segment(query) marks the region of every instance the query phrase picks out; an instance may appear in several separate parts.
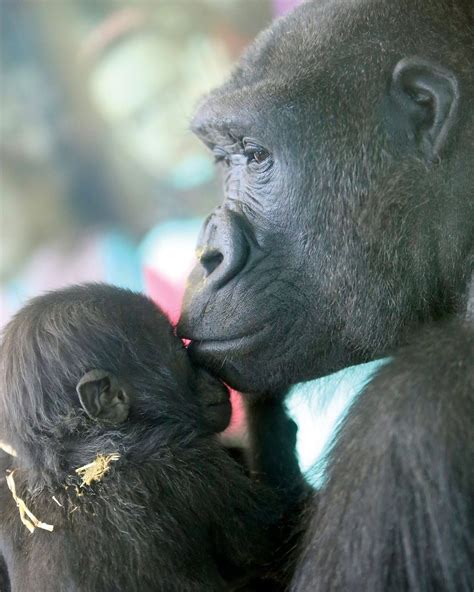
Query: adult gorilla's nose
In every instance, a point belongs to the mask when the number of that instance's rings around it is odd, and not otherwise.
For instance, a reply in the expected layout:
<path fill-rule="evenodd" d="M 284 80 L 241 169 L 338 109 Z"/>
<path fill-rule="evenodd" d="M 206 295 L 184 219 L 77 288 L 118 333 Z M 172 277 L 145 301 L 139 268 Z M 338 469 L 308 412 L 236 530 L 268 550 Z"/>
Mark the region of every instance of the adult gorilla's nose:
<path fill-rule="evenodd" d="M 198 260 L 198 264 L 201 268 L 201 273 L 204 277 L 206 289 L 210 292 L 220 290 L 241 272 L 249 258 L 250 252 L 250 244 L 243 229 L 242 220 L 236 212 L 223 208 L 218 208 L 207 218 L 200 235 L 196 251 Z"/>
<path fill-rule="evenodd" d="M 239 277 L 253 254 L 259 250 L 250 230 L 242 215 L 238 212 L 227 207 L 218 207 L 206 220 L 201 231 L 196 251 L 198 260 L 188 279 L 180 319 L 177 330 L 179 336 L 193 340 L 225 339 L 233 336 L 234 331 L 228 327 L 233 323 L 226 306 L 222 307 L 222 302 L 228 302 L 232 295 L 234 288 L 233 280 Z"/>

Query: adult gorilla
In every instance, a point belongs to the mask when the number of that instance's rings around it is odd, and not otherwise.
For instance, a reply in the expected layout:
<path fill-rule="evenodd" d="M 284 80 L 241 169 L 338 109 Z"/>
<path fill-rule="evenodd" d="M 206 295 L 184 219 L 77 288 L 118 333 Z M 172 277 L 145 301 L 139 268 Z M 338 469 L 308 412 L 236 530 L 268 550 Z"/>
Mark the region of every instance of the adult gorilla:
<path fill-rule="evenodd" d="M 248 51 L 228 82 L 203 101 L 192 124 L 197 135 L 213 150 L 225 173 L 225 201 L 208 219 L 202 233 L 198 264 L 192 272 L 179 331 L 191 340 L 194 355 L 233 386 L 254 395 L 284 392 L 290 385 L 377 357 L 393 356 L 356 401 L 340 431 L 329 462 L 326 484 L 319 494 L 294 583 L 295 591 L 466 591 L 474 588 L 474 437 L 474 327 L 467 317 L 469 286 L 474 268 L 474 13 L 472 0 L 324 0 L 304 5 L 263 33 Z"/>

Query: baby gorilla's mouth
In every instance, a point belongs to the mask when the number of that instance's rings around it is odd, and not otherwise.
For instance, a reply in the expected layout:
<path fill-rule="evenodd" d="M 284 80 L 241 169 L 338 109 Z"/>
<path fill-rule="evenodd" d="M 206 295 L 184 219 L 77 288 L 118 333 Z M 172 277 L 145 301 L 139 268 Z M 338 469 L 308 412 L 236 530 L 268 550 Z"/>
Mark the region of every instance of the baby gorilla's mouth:
<path fill-rule="evenodd" d="M 211 430 L 215 433 L 221 432 L 229 425 L 232 412 L 229 390 L 221 381 L 202 368 L 196 369 L 197 387 L 197 393 L 201 402 L 206 423 Z"/>
<path fill-rule="evenodd" d="M 223 384 L 222 386 L 223 388 L 221 392 L 215 394 L 219 395 L 215 399 L 209 400 L 208 399 L 207 406 L 208 407 L 213 407 L 230 404 L 230 395 L 228 390 Z"/>
<path fill-rule="evenodd" d="M 230 423 L 232 412 L 232 407 L 229 395 L 226 396 L 228 398 L 206 404 L 205 414 L 206 420 L 212 429 L 213 432 L 218 433 L 224 431 Z"/>

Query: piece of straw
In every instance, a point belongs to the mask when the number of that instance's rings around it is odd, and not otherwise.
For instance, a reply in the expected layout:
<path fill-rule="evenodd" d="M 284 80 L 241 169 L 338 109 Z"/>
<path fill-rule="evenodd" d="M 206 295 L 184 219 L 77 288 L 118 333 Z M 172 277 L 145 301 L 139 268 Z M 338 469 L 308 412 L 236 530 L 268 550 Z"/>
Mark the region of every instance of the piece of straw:
<path fill-rule="evenodd" d="M 6 480 L 8 487 L 12 494 L 12 496 L 19 510 L 20 518 L 23 523 L 32 534 L 36 528 L 38 528 L 51 532 L 52 532 L 55 526 L 44 523 L 37 519 L 27 507 L 24 501 L 17 496 L 14 478 L 14 470 L 6 474 Z"/>
<path fill-rule="evenodd" d="M 17 454 L 15 450 L 9 445 L 1 441 L 0 442 L 0 449 L 1 449 L 8 454 L 14 457 L 17 457 Z"/>
<path fill-rule="evenodd" d="M 53 501 L 58 505 L 58 506 L 63 507 L 63 506 L 58 500 L 55 496 L 52 496 Z"/>
<path fill-rule="evenodd" d="M 109 471 L 111 463 L 118 460 L 120 457 L 120 453 L 114 453 L 110 454 L 99 454 L 94 461 L 76 469 L 75 471 L 82 479 L 81 486 L 88 486 L 95 481 L 101 481 L 105 474 Z"/>

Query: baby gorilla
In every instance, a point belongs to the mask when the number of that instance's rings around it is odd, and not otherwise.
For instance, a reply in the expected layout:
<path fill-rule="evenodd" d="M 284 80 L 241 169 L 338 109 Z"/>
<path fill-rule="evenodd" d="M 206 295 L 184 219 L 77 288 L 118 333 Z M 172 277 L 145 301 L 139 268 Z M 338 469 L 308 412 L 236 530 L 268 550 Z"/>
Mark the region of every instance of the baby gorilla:
<path fill-rule="evenodd" d="M 0 401 L 0 439 L 17 452 L 0 478 L 0 577 L 9 580 L 12 592 L 148 592 L 211 592 L 231 589 L 222 572 L 241 573 L 267 561 L 275 545 L 275 526 L 282 510 L 273 495 L 249 479 L 219 445 L 214 434 L 226 428 L 231 417 L 228 389 L 203 371 L 192 367 L 185 349 L 164 316 L 147 297 L 105 285 L 86 285 L 50 293 L 30 301 L 7 326 L 1 348 Z"/>

